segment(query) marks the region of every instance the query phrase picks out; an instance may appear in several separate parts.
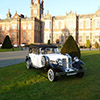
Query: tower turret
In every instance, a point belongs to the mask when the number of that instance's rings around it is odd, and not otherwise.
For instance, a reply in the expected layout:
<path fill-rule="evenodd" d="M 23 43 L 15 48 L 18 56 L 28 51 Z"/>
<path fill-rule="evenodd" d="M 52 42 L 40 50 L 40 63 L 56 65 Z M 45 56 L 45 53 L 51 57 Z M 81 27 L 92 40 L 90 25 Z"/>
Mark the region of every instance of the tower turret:
<path fill-rule="evenodd" d="M 40 4 L 40 0 L 38 0 L 38 4 Z"/>
<path fill-rule="evenodd" d="M 43 2 L 45 1 L 42 0 L 40 3 L 40 0 L 35 0 L 33 4 L 32 5 L 33 0 L 31 0 L 31 18 L 36 17 L 37 19 L 41 19 L 41 16 L 43 16 Z"/>
<path fill-rule="evenodd" d="M 31 0 L 31 6 L 33 4 L 33 0 Z"/>
<path fill-rule="evenodd" d="M 7 15 L 6 13 L 6 15 L 8 19 L 11 18 L 12 14 L 11 16 L 10 10 L 9 8 Z"/>
<path fill-rule="evenodd" d="M 43 8 L 44 4 L 44 1 L 42 0 L 42 4 L 41 2 Z"/>

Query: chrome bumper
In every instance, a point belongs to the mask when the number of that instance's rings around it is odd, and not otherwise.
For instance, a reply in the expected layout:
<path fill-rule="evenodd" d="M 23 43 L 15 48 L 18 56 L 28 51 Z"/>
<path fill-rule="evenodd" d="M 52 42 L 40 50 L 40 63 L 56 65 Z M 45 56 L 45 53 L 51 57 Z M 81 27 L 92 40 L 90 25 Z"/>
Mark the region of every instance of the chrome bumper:
<path fill-rule="evenodd" d="M 56 74 L 57 76 L 62 75 L 70 76 L 71 75 L 77 75 L 75 74 L 85 72 L 85 69 L 79 69 L 81 70 L 77 70 L 66 72 L 56 72 Z"/>

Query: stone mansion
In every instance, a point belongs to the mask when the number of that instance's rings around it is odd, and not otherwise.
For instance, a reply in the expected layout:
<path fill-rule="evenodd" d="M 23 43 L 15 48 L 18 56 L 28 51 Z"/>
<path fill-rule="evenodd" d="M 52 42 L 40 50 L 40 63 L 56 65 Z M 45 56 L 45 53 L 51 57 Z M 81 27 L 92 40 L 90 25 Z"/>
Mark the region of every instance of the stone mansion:
<path fill-rule="evenodd" d="M 44 16 L 44 1 L 42 0 L 35 0 L 33 3 L 33 0 L 31 0 L 31 4 L 30 11 L 31 9 L 30 18 L 24 17 L 23 13 L 22 15 L 21 13 L 20 15 L 16 12 L 14 16 L 12 18 L 10 10 L 8 12 L 6 16 L 8 17 L 5 19 L 0 19 L 0 43 L 2 43 L 6 35 L 9 35 L 13 44 L 21 45 L 23 43 L 29 44 L 32 43 L 47 43 L 49 39 L 51 42 L 52 43 L 56 43 L 57 40 L 59 40 L 59 42 L 63 44 L 66 40 L 69 35 L 72 35 L 76 41 L 80 46 L 85 46 L 87 40 L 90 40 L 92 46 L 94 46 L 95 42 L 97 42 L 100 46 L 100 9 L 98 9 L 95 13 L 91 14 L 77 15 L 79 14 L 74 13 L 71 11 L 63 16 L 54 16 L 50 15 L 49 10 Z"/>

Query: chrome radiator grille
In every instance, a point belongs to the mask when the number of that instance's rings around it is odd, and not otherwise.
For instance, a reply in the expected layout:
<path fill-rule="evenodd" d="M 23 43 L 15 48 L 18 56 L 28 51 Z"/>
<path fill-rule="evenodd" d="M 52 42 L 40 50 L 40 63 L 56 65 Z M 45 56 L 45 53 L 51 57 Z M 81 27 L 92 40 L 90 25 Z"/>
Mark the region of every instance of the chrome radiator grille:
<path fill-rule="evenodd" d="M 73 59 L 69 58 L 68 59 L 69 64 L 68 65 L 70 69 L 72 66 L 72 60 Z"/>
<path fill-rule="evenodd" d="M 62 64 L 64 65 L 62 65 L 65 69 L 67 66 L 67 60 L 66 59 L 62 59 Z"/>

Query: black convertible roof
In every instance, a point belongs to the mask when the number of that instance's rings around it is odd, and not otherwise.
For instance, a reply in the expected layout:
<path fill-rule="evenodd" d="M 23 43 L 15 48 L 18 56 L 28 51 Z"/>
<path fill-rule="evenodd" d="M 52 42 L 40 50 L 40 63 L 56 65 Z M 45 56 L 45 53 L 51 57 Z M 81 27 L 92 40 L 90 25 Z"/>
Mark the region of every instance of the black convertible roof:
<path fill-rule="evenodd" d="M 42 44 L 36 44 L 28 46 L 30 48 L 57 48 L 57 46 L 56 45 L 52 45 Z"/>

